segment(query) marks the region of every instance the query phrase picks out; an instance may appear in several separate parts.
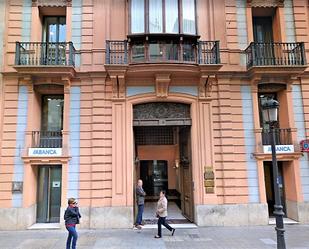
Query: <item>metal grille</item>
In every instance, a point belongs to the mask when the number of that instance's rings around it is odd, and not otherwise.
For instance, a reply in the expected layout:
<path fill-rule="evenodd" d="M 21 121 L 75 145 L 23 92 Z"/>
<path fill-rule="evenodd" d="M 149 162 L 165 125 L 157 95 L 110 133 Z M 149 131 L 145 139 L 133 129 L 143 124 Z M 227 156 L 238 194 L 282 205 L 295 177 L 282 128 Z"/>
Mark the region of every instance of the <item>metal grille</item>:
<path fill-rule="evenodd" d="M 135 141 L 137 145 L 173 145 L 174 143 L 174 136 L 173 127 L 140 127 L 137 129 L 135 129 Z"/>

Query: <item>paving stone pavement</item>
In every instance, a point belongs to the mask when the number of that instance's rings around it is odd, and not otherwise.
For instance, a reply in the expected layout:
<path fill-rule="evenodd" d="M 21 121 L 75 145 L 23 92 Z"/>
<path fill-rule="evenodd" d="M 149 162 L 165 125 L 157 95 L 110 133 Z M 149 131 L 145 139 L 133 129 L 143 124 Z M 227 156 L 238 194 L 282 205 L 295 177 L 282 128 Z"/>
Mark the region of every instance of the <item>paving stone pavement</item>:
<path fill-rule="evenodd" d="M 78 230 L 79 236 L 77 247 L 79 249 L 140 249 L 164 249 L 168 248 L 177 249 L 260 249 L 271 249 L 276 248 L 276 234 L 273 226 L 252 226 L 248 227 L 202 227 L 191 229 L 177 229 L 173 238 L 168 231 L 163 229 L 163 239 L 154 239 L 153 237 L 156 233 L 156 229 L 144 229 L 140 231 L 129 229 L 84 230 Z M 66 236 L 67 234 L 65 230 L 29 230 L 25 231 L 0 231 L 0 249 L 60 249 L 65 248 Z M 286 225 L 286 239 L 287 249 L 309 249 L 309 225 Z"/>

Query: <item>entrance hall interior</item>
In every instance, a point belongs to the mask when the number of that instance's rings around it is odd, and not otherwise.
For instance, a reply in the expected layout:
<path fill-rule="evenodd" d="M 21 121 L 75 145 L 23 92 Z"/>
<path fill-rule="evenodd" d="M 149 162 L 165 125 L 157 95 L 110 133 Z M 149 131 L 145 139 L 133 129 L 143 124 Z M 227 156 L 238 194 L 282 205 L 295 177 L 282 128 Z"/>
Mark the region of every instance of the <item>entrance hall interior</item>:
<path fill-rule="evenodd" d="M 138 126 L 134 127 L 135 149 L 135 182 L 139 179 L 143 179 L 143 187 L 146 193 L 144 214 L 142 219 L 148 224 L 155 222 L 155 215 L 156 205 L 159 198 L 159 194 L 161 190 L 166 190 L 168 202 L 168 219 L 173 223 L 182 223 L 190 221 L 194 222 L 193 211 L 192 176 L 191 153 L 191 138 L 190 134 L 191 126 Z"/>

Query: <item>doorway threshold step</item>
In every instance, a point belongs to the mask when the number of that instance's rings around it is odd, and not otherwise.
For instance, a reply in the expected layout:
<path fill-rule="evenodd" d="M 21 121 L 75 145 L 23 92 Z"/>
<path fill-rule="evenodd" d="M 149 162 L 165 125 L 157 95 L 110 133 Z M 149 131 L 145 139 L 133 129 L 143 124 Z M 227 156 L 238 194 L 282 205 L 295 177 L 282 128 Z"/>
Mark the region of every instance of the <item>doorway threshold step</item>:
<path fill-rule="evenodd" d="M 167 223 L 172 225 L 175 224 L 191 224 L 193 223 L 188 220 L 184 218 L 185 219 L 166 219 Z M 145 226 L 146 225 L 150 225 L 157 224 L 157 220 L 159 219 L 156 218 L 154 219 L 144 219 Z"/>
<path fill-rule="evenodd" d="M 31 226 L 27 228 L 29 229 L 27 230 L 43 230 L 48 229 L 46 230 L 53 229 L 60 229 L 61 227 L 60 228 L 60 223 L 36 223 Z"/>
<path fill-rule="evenodd" d="M 283 220 L 284 224 L 288 224 L 290 225 L 294 224 L 298 224 L 298 222 L 289 218 L 283 218 Z M 269 225 L 274 225 L 276 224 L 276 220 L 275 217 L 270 217 L 269 220 Z"/>
<path fill-rule="evenodd" d="M 193 223 L 189 223 L 185 224 L 169 224 L 174 228 L 179 229 L 183 228 L 184 229 L 192 229 L 197 228 L 197 225 Z M 144 225 L 142 229 L 155 229 L 157 228 L 157 224 L 148 224 Z M 163 226 L 162 227 L 163 229 L 167 229 Z"/>

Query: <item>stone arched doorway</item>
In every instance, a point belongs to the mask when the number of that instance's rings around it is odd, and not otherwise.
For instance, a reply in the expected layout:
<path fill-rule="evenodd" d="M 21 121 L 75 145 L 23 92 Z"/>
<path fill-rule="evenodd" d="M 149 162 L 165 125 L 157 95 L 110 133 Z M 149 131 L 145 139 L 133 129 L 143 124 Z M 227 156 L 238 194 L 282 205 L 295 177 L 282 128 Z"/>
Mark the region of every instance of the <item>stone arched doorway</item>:
<path fill-rule="evenodd" d="M 151 102 L 149 103 L 138 104 L 133 106 L 134 151 L 135 155 L 134 180 L 141 179 L 144 181 L 144 188 L 147 194 L 145 206 L 145 217 L 146 222 L 152 222 L 154 209 L 160 190 L 165 189 L 167 193 L 169 201 L 169 218 L 176 222 L 194 221 L 192 178 L 191 139 L 191 116 L 189 104 L 170 102 Z"/>

